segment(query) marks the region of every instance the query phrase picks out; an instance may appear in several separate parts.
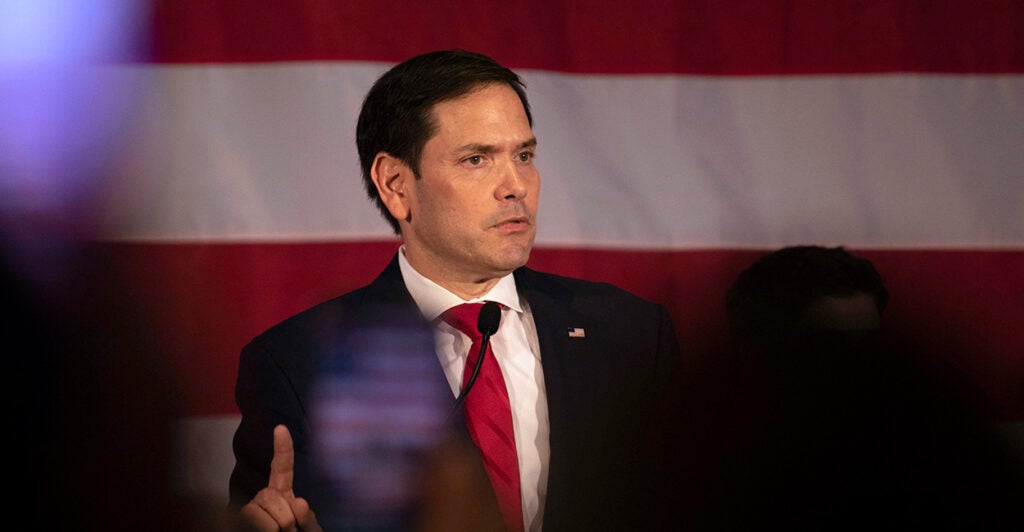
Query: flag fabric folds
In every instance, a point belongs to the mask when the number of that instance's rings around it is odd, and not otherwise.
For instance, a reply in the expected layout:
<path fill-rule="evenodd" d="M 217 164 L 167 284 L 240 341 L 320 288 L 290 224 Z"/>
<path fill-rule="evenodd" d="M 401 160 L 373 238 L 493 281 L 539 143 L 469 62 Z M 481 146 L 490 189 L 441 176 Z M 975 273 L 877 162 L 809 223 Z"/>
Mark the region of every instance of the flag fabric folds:
<path fill-rule="evenodd" d="M 121 280 L 152 318 L 156 336 L 172 360 L 189 413 L 183 424 L 183 483 L 187 489 L 226 497 L 231 434 L 238 419 L 232 393 L 239 350 L 252 336 L 298 310 L 367 283 L 386 263 L 399 243 L 364 194 L 353 131 L 363 95 L 375 78 L 399 60 L 437 48 L 464 48 L 485 53 L 523 74 L 532 106 L 542 184 L 538 236 L 530 267 L 616 284 L 665 305 L 673 315 L 685 356 L 700 356 L 724 335 L 724 291 L 738 272 L 766 250 L 793 244 L 841 245 L 876 262 L 893 296 L 884 321 L 927 339 L 988 393 L 1008 423 L 1024 419 L 1024 147 L 1024 14 L 1016 1 L 870 2 L 644 2 L 628 7 L 618 2 L 428 2 L 388 9 L 375 2 L 178 0 L 153 3 L 151 44 L 144 61 L 103 65 L 103 75 L 136 90 L 132 128 L 105 188 L 99 248 L 114 259 Z"/>

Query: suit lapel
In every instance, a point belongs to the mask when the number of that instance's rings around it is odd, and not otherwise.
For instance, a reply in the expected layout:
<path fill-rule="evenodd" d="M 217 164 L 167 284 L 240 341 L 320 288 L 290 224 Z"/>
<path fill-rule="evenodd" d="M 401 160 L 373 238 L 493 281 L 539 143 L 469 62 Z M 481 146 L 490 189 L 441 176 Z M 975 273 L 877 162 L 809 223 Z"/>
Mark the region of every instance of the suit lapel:
<path fill-rule="evenodd" d="M 446 394 L 451 395 L 447 378 L 436 357 L 434 338 L 435 331 L 432 325 L 425 321 L 414 300 L 405 285 L 396 253 L 383 271 L 366 288 L 362 300 L 358 306 L 361 319 L 370 323 L 383 324 L 388 327 L 407 327 L 409 331 L 427 331 L 430 339 L 429 351 L 433 357 L 430 365 L 436 368 L 436 382 L 440 384 Z M 461 414 L 452 421 L 461 424 Z M 454 403 L 454 396 L 450 399 Z"/>
<path fill-rule="evenodd" d="M 556 515 L 574 496 L 579 487 L 573 485 L 575 462 L 579 458 L 572 455 L 578 446 L 575 424 L 581 415 L 586 415 L 587 399 L 576 392 L 580 385 L 589 382 L 590 366 L 587 362 L 588 347 L 586 338 L 569 337 L 568 327 L 587 328 L 586 318 L 574 306 L 574 295 L 561 284 L 544 275 L 522 267 L 516 273 L 517 288 L 528 301 L 537 330 L 548 408 L 550 435 L 550 455 L 545 522 L 555 523 L 560 521 Z"/>
<path fill-rule="evenodd" d="M 521 267 L 516 273 L 517 288 L 528 302 L 536 325 L 547 396 L 549 413 L 553 423 L 562 416 L 571 416 L 578 412 L 576 404 L 586 405 L 586 400 L 580 394 L 601 370 L 593 364 L 593 354 L 600 350 L 585 334 L 587 330 L 595 331 L 601 325 L 593 322 L 592 314 L 580 309 L 574 293 L 550 276 Z M 582 336 L 570 334 L 570 327 L 584 332 Z"/>
<path fill-rule="evenodd" d="M 572 294 L 559 285 L 552 283 L 541 275 L 526 268 L 519 268 L 515 273 L 517 288 L 525 298 L 530 307 L 537 330 L 539 345 L 550 414 L 558 413 L 562 403 L 560 399 L 565 382 L 564 378 L 566 357 L 562 356 L 571 350 L 567 328 L 575 313 L 571 310 Z"/>
<path fill-rule="evenodd" d="M 382 313 L 397 320 L 415 320 L 416 323 L 425 324 L 425 322 L 415 302 L 405 285 L 396 253 L 387 266 L 371 284 L 367 286 L 364 309 L 375 309 L 367 312 Z M 460 436 L 469 437 L 461 409 L 452 412 L 450 421 L 456 428 Z M 436 352 L 433 366 L 437 368 L 436 375 L 438 381 L 442 384 L 445 391 L 450 394 L 450 386 L 441 365 L 436 361 Z M 433 336 L 435 330 L 431 324 L 426 324 Z M 451 399 L 453 406 L 455 398 L 451 395 Z M 430 351 L 434 353 L 433 346 Z"/>

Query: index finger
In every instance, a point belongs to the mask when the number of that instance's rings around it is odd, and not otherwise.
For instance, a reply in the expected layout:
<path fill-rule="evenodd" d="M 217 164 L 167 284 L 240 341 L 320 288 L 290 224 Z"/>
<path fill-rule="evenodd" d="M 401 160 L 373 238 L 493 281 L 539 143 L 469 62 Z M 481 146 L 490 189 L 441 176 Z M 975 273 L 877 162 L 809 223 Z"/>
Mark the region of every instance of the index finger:
<path fill-rule="evenodd" d="M 268 487 L 276 489 L 289 496 L 293 496 L 294 460 L 293 442 L 289 431 L 285 425 L 277 425 L 274 429 L 274 454 L 271 464 Z"/>

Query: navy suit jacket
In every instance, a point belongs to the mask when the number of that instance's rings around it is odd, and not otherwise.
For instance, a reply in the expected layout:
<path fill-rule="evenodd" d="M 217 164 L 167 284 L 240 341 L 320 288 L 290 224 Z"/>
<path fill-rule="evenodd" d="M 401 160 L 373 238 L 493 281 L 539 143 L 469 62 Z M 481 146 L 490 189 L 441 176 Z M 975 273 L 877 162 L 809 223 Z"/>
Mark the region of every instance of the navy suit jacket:
<path fill-rule="evenodd" d="M 547 397 L 550 426 L 550 458 L 544 530 L 633 529 L 635 512 L 643 508 L 650 464 L 639 445 L 654 406 L 678 364 L 679 352 L 672 321 L 664 308 L 611 285 L 537 272 L 523 266 L 514 272 L 518 292 L 528 301 L 536 324 Z M 351 347 L 366 341 L 357 331 L 373 329 L 414 331 L 411 342 L 437 367 L 430 378 L 453 399 L 435 355 L 429 326 L 423 322 L 402 279 L 396 254 L 384 271 L 369 285 L 320 304 L 287 319 L 253 339 L 242 351 L 235 397 L 243 417 L 233 441 L 236 463 L 230 482 L 231 506 L 241 507 L 267 484 L 272 450 L 272 429 L 279 422 L 288 425 L 296 448 L 295 494 L 307 498 L 320 519 L 333 505 L 334 493 L 321 473 L 330 467 L 315 456 L 310 396 L 318 374 L 326 369 L 350 366 L 363 354 Z M 582 329 L 583 335 L 569 335 L 569 328 Z"/>

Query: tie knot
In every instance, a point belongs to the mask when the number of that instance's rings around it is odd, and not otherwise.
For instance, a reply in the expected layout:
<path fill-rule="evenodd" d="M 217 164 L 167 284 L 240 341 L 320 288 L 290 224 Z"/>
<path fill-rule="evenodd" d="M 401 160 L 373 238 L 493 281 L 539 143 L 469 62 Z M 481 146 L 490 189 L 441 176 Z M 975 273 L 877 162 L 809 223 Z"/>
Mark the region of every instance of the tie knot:
<path fill-rule="evenodd" d="M 482 336 L 477 327 L 480 313 L 483 303 L 466 303 L 451 308 L 444 312 L 441 317 L 445 322 L 467 335 L 474 340 L 481 338 Z"/>

